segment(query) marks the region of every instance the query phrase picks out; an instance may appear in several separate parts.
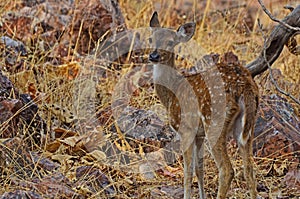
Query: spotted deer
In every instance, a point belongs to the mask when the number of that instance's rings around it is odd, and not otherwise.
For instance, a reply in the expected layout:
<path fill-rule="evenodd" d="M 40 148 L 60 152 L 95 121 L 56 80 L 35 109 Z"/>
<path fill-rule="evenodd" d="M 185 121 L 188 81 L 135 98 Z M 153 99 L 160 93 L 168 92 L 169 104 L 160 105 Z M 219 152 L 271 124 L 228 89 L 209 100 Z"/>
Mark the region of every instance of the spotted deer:
<path fill-rule="evenodd" d="M 228 155 L 226 147 L 227 137 L 231 134 L 237 141 L 241 157 L 242 156 L 244 167 L 244 174 L 249 190 L 252 199 L 257 198 L 255 175 L 253 169 L 253 162 L 252 141 L 258 103 L 258 88 L 247 69 L 238 64 L 234 64 L 228 65 L 220 63 L 215 65 L 216 71 L 186 75 L 180 80 L 180 74 L 176 72 L 174 47 L 180 43 L 189 41 L 195 33 L 196 23 L 187 23 L 181 26 L 176 30 L 162 28 L 159 21 L 157 12 L 154 13 L 150 21 L 151 35 L 149 41 L 152 46 L 152 51 L 149 56 L 149 60 L 153 65 L 153 75 L 155 91 L 161 102 L 167 110 L 169 117 L 170 126 L 179 133 L 183 144 L 183 150 L 184 172 L 184 198 L 187 199 L 191 198 L 191 191 L 194 163 L 195 161 L 195 172 L 198 180 L 199 192 L 200 198 L 205 198 L 203 183 L 203 143 L 206 135 L 207 138 L 217 135 L 215 143 L 209 147 L 219 172 L 217 199 L 225 198 L 234 175 L 234 171 Z M 217 87 L 223 86 L 224 93 L 218 93 L 220 101 L 214 103 L 217 104 L 223 101 L 224 111 L 217 112 L 225 118 L 223 124 L 216 124 L 213 120 L 213 93 L 209 87 Z M 199 110 L 195 110 L 188 107 L 193 104 L 188 93 L 186 91 L 189 86 L 192 88 L 193 93 L 196 98 L 195 102 Z M 192 115 L 191 118 L 195 118 L 193 123 L 188 118 L 184 124 L 182 124 L 182 118 L 188 114 Z M 210 130 L 212 125 L 218 125 L 222 127 L 219 132 L 214 132 Z M 222 81 L 214 81 L 214 76 L 220 75 Z M 208 86 L 206 75 L 210 75 L 208 79 L 213 83 Z M 185 114 L 182 106 L 187 106 Z M 185 127 L 180 128 L 181 124 Z M 193 139 L 189 142 L 186 142 L 190 139 Z"/>

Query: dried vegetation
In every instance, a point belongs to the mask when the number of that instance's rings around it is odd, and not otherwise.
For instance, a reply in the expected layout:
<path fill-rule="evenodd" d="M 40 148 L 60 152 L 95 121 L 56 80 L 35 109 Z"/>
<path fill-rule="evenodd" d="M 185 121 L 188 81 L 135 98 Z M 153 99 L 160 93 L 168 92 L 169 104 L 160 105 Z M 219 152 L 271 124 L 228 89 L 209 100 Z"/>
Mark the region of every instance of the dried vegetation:
<path fill-rule="evenodd" d="M 168 1 L 160 0 L 152 1 L 120 0 L 118 5 L 105 0 L 101 1 L 92 0 L 72 1 L 13 0 L 0 2 L 0 87 L 0 160 L 1 184 L 0 193 L 3 198 L 13 198 L 17 196 L 33 198 L 183 198 L 183 171 L 182 160 L 177 135 L 169 129 L 165 112 L 154 93 L 151 81 L 151 72 L 146 62 L 147 49 L 130 52 L 134 45 L 143 41 L 142 35 L 128 34 L 121 38 L 119 43 L 113 44 L 124 31 L 148 26 L 149 19 L 154 9 L 160 13 L 162 24 L 168 27 L 177 27 L 181 22 L 197 20 L 197 31 L 194 39 L 204 50 L 199 54 L 204 55 L 212 52 L 222 54 L 230 51 L 237 55 L 241 63 L 248 63 L 258 55 L 263 45 L 263 40 L 256 22 L 259 17 L 266 35 L 277 25 L 264 15 L 256 1 L 207 1 L 203 3 L 199 1 L 177 0 Z M 300 181 L 299 161 L 300 139 L 300 106 L 285 96 L 280 95 L 270 80 L 268 71 L 256 78 L 262 95 L 254 149 L 259 194 L 264 198 L 300 198 Z M 285 49 L 273 66 L 275 79 L 283 89 L 299 98 L 300 68 L 300 59 Z M 208 198 L 215 198 L 217 186 L 217 171 L 210 154 L 206 152 L 205 167 L 205 189 Z M 246 184 L 241 173 L 236 172 L 229 194 L 229 198 L 247 198 Z M 279 20 L 290 12 L 282 7 L 288 3 L 296 6 L 294 1 L 267 1 L 266 5 Z M 236 144 L 231 140 L 228 144 L 228 151 L 236 168 L 242 168 L 241 159 L 235 151 Z M 186 67 L 190 67 L 189 57 L 180 57 L 178 61 L 185 62 Z M 117 110 L 123 107 L 124 103 L 129 105 L 121 115 Z M 127 53 L 119 55 L 117 48 L 125 49 Z M 184 49 L 192 54 L 194 49 Z M 111 55 L 117 59 L 107 60 Z"/>

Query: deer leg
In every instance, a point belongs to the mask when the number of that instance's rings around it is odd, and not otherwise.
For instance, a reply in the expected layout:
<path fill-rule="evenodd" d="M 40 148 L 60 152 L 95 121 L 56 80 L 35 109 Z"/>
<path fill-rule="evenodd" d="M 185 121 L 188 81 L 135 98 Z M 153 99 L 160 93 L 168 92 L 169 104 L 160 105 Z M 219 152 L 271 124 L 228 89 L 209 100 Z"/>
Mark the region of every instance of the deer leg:
<path fill-rule="evenodd" d="M 244 176 L 248 185 L 250 193 L 250 198 L 252 199 L 256 199 L 257 195 L 256 188 L 256 183 L 255 176 L 254 172 L 252 159 L 253 155 L 252 146 L 252 140 L 251 135 L 245 144 L 246 145 L 241 145 L 243 144 L 239 143 L 239 147 L 240 153 L 242 157 L 244 166 Z"/>
<path fill-rule="evenodd" d="M 187 149 L 183 152 L 184 168 L 184 199 L 190 199 L 191 197 L 191 192 L 193 173 L 193 166 L 194 146 L 194 142 L 196 141 L 193 141 Z"/>
<path fill-rule="evenodd" d="M 204 149 L 204 142 L 203 144 L 204 138 L 204 133 L 202 137 L 202 135 L 197 135 L 196 138 L 195 143 L 196 147 L 195 158 L 195 162 L 196 164 L 195 169 L 196 175 L 198 179 L 199 195 L 200 199 L 204 199 L 205 198 L 204 185 L 204 176 L 203 165 L 204 161 L 203 157 Z"/>
<path fill-rule="evenodd" d="M 243 114 L 239 117 L 238 118 L 235 126 L 238 127 L 240 122 L 242 128 L 234 128 L 235 134 L 236 139 L 238 143 L 240 155 L 242 156 L 244 167 L 244 176 L 248 185 L 250 191 L 250 195 L 252 199 L 256 199 L 257 194 L 256 189 L 256 184 L 254 171 L 253 166 L 253 159 L 252 161 L 253 153 L 252 147 L 253 135 L 253 129 L 255 121 L 254 118 L 255 120 L 256 107 L 249 110 L 249 106 L 246 110 L 245 103 L 250 105 L 249 101 L 254 101 L 253 99 L 249 98 L 241 98 L 239 101 L 239 105 L 241 109 Z M 242 118 L 239 122 L 239 118 Z"/>
<path fill-rule="evenodd" d="M 231 164 L 229 157 L 227 153 L 226 142 L 226 130 L 228 129 L 224 129 L 218 141 L 212 149 L 212 154 L 213 156 L 219 171 L 219 172 L 218 192 L 217 197 L 219 199 L 224 199 L 226 198 L 226 194 L 229 188 L 234 175 L 234 171 Z"/>

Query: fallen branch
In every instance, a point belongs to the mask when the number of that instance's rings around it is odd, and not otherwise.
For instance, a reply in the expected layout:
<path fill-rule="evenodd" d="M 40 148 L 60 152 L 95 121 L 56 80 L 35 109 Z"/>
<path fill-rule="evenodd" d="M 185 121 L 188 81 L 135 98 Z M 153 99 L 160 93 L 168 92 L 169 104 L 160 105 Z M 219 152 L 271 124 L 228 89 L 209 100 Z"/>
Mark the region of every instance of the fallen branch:
<path fill-rule="evenodd" d="M 264 40 L 264 47 L 263 56 L 267 64 L 267 66 L 269 70 L 269 72 L 270 78 L 274 86 L 276 87 L 277 91 L 286 96 L 289 97 L 295 102 L 300 105 L 300 101 L 292 95 L 281 88 L 280 87 L 273 76 L 272 70 L 271 66 L 267 60 L 266 54 L 266 50 L 264 49 L 266 49 L 267 39 L 262 30 L 262 26 L 258 20 L 259 31 L 260 30 L 263 36 Z"/>
<path fill-rule="evenodd" d="M 257 59 L 246 65 L 246 66 L 250 71 L 253 77 L 254 77 L 262 73 L 268 69 L 268 63 L 270 67 L 273 63 L 274 63 L 281 53 L 284 46 L 289 40 L 292 37 L 299 33 L 298 30 L 300 27 L 300 4 L 274 28 L 266 42 L 262 51 Z M 289 26 L 293 27 L 294 28 L 289 28 Z"/>

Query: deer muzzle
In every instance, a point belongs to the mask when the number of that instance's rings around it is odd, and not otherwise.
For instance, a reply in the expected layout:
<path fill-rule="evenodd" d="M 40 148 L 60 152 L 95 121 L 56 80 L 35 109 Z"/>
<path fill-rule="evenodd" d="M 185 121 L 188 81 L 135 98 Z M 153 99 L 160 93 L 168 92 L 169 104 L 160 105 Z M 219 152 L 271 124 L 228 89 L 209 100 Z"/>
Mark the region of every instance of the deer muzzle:
<path fill-rule="evenodd" d="M 149 60 L 153 62 L 159 62 L 160 56 L 158 52 L 157 51 L 158 50 L 153 51 L 149 56 Z"/>

